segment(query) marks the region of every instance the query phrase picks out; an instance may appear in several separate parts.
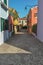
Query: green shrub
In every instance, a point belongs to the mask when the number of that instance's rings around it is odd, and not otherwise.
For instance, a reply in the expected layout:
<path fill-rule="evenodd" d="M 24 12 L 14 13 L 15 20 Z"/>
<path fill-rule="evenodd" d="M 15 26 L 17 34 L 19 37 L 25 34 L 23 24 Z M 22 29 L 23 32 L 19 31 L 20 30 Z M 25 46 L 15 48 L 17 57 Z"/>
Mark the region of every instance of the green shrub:
<path fill-rule="evenodd" d="M 37 33 L 37 24 L 34 24 L 32 27 L 32 33 L 33 31 L 36 35 Z"/>

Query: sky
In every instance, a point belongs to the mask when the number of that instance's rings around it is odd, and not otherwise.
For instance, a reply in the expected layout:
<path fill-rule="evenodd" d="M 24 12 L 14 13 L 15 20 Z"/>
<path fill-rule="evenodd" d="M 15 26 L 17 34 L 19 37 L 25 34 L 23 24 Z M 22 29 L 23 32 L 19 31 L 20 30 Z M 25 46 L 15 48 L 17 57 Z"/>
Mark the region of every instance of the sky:
<path fill-rule="evenodd" d="M 12 8 L 13 8 L 17 11 L 20 18 L 25 17 L 28 13 L 31 7 L 35 7 L 33 6 L 38 4 L 38 0 L 9 0 L 9 7 Z M 27 9 L 24 8 L 27 7 Z"/>

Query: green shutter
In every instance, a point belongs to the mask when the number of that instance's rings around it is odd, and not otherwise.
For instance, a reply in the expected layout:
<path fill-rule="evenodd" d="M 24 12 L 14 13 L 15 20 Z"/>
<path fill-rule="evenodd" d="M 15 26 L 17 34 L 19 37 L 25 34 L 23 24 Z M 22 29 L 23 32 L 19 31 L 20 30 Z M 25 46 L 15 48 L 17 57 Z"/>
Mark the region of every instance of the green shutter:
<path fill-rule="evenodd" d="M 0 32 L 1 30 L 1 17 L 0 19 Z"/>
<path fill-rule="evenodd" d="M 2 17 L 1 20 L 1 31 L 5 30 L 4 29 L 4 21 L 5 21 Z"/>
<path fill-rule="evenodd" d="M 4 2 L 7 6 L 7 0 L 4 0 Z"/>
<path fill-rule="evenodd" d="M 6 20 L 2 18 L 1 19 L 1 31 L 8 30 L 9 29 L 9 25 L 8 20 Z"/>
<path fill-rule="evenodd" d="M 4 25 L 4 30 L 8 30 L 9 29 L 9 25 L 8 20 L 5 20 Z"/>

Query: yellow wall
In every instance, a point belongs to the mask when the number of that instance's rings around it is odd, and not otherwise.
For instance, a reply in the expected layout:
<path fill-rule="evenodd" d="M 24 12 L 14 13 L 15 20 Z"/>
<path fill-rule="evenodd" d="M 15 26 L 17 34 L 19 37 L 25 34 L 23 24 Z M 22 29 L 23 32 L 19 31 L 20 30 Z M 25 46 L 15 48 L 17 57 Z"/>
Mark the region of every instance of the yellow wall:
<path fill-rule="evenodd" d="M 14 20 L 14 25 L 19 25 L 19 23 L 17 19 Z"/>

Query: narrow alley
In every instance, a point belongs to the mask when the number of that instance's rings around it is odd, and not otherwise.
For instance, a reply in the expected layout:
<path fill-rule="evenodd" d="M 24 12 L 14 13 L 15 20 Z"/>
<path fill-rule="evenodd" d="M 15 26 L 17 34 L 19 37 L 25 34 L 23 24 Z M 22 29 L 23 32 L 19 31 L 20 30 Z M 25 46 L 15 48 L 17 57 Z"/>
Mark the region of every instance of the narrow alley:
<path fill-rule="evenodd" d="M 0 46 L 0 65 L 43 65 L 43 43 L 42 43 L 35 38 L 31 35 L 30 35 L 25 32 L 21 32 L 21 34 L 17 34 L 13 36 L 4 44 Z"/>
<path fill-rule="evenodd" d="M 43 0 L 38 0 L 40 1 L 36 0 L 18 0 L 20 1 L 16 0 L 0 0 L 0 65 L 43 65 L 43 10 L 42 6 L 43 4 Z M 33 34 L 36 36 L 31 35 Z"/>

